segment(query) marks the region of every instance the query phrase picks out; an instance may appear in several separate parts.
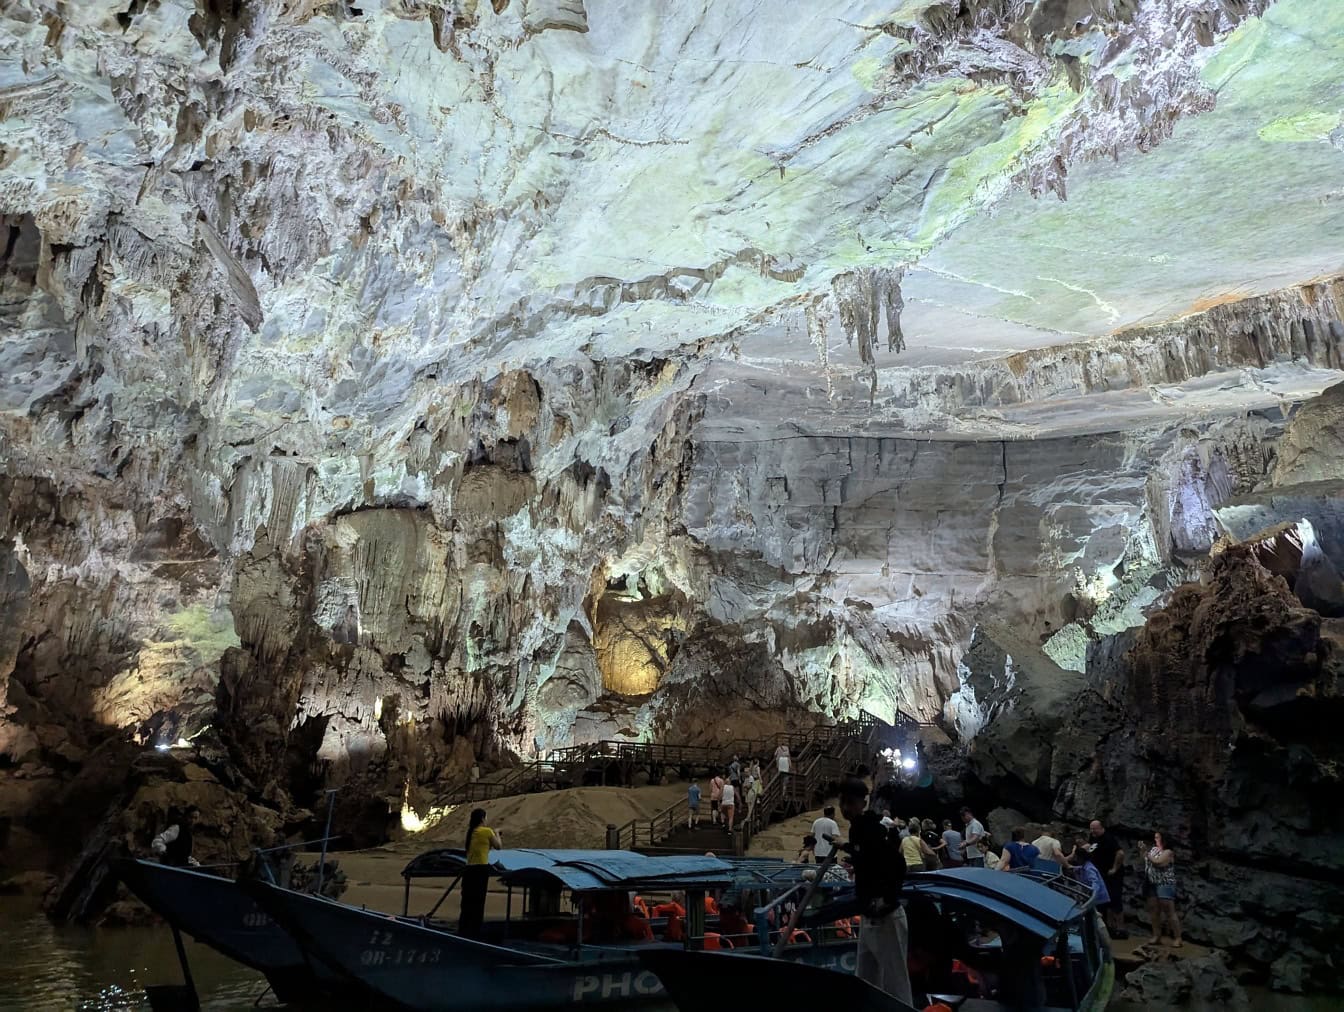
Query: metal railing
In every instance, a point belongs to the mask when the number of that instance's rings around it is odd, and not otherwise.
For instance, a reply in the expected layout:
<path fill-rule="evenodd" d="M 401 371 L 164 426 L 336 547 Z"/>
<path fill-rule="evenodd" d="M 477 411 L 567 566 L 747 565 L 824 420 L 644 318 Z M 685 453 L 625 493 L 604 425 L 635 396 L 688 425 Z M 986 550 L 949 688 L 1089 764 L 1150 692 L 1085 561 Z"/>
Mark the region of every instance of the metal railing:
<path fill-rule="evenodd" d="M 771 750 L 783 743 L 800 745 L 797 754 L 791 756 L 791 772 L 783 773 L 772 767 L 754 807 L 739 801 L 740 825 L 750 832 L 756 832 L 768 825 L 780 810 L 804 811 L 826 786 L 869 757 L 879 735 L 891 726 L 870 717 L 868 719 L 827 726 L 810 732 L 784 732 L 763 741 L 772 743 Z M 633 849 L 656 846 L 686 824 L 689 813 L 689 801 L 683 798 L 651 817 L 633 820 L 609 832 L 608 847 L 615 849 Z M 752 750 L 733 748 L 736 754 L 752 754 Z"/>

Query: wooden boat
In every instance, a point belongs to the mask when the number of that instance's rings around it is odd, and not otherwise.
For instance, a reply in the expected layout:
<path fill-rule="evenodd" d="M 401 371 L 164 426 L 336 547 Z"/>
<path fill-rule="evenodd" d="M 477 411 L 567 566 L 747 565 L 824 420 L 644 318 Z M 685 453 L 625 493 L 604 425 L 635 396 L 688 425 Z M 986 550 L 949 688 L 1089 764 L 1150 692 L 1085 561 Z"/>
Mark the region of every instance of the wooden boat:
<path fill-rule="evenodd" d="M 854 979 L 853 890 L 843 882 L 810 885 L 817 869 L 774 861 L 690 857 L 652 858 L 625 851 L 498 851 L 491 873 L 508 894 L 505 919 L 488 923 L 482 940 L 462 938 L 428 917 L 392 916 L 255 881 L 242 882 L 140 861 L 124 862 L 119 870 L 133 890 L 178 929 L 268 976 L 281 999 L 329 1006 L 337 999 L 362 1007 L 451 1012 L 481 1009 L 541 1010 L 584 1004 L 631 1010 L 703 1009 L 709 987 L 716 1002 L 834 1002 L 873 1012 L 906 1012 L 908 1006 Z M 963 869 L 911 875 L 904 886 L 911 929 L 911 963 L 917 998 L 973 1012 L 1006 1009 L 1102 1009 L 1113 985 L 1114 970 L 1104 929 L 1088 891 L 1065 877 Z M 645 923 L 662 938 L 642 941 L 621 937 L 612 912 L 625 911 L 635 891 L 650 897 L 675 893 L 685 905 L 677 941 L 669 940 L 671 918 L 654 916 Z M 459 877 L 465 864 L 462 851 L 440 850 L 421 855 L 406 867 L 407 896 L 412 878 Z M 778 944 L 788 909 L 798 905 L 801 931 Z M 728 918 L 731 909 L 753 912 L 752 929 Z M 724 904 L 721 917 L 706 913 L 707 895 Z M 563 893 L 570 894 L 573 912 L 560 908 Z"/>
<path fill-rule="evenodd" d="M 186 867 L 176 867 L 138 859 L 122 859 L 114 864 L 114 871 L 139 899 L 168 922 L 175 934 L 184 933 L 239 963 L 262 973 L 279 999 L 288 1002 L 323 994 L 340 978 L 310 964 L 298 945 L 233 879 Z M 178 945 L 184 974 L 190 976 L 184 954 Z"/>
<path fill-rule="evenodd" d="M 729 952 L 732 941 L 713 929 L 724 925 L 706 911 L 706 895 L 737 896 L 740 889 L 778 893 L 800 885 L 802 869 L 779 862 L 730 862 L 708 857 L 653 857 L 622 851 L 505 850 L 494 856 L 493 875 L 510 893 L 521 892 L 521 916 L 487 924 L 483 940 L 468 939 L 404 916 L 394 917 L 260 883 L 244 886 L 315 961 L 342 975 L 374 1001 L 412 1010 L 555 1009 L 584 1003 L 619 1009 L 676 1008 L 659 973 L 640 959 L 652 951 L 681 952 L 714 944 Z M 663 940 L 622 939 L 620 917 L 633 893 L 674 893 L 685 901 L 679 941 L 666 940 L 673 918 L 650 918 L 647 926 L 664 934 Z M 854 942 L 838 933 L 821 943 L 789 946 L 789 955 L 801 963 L 838 963 L 854 953 Z M 422 855 L 406 867 L 406 879 L 461 875 L 463 852 L 444 850 Z M 907 1006 L 874 992 L 875 1010 L 907 1012 Z M 559 900 L 565 891 L 572 897 L 574 913 L 562 913 Z M 834 976 L 819 967 L 806 967 L 833 987 Z"/>
<path fill-rule="evenodd" d="M 917 873 L 907 877 L 903 888 L 910 940 L 909 961 L 916 1003 L 942 1004 L 967 1012 L 999 1012 L 1007 1010 L 1100 1012 L 1106 1006 L 1114 986 L 1115 970 L 1106 930 L 1090 890 L 1066 876 L 1029 871 L 1001 872 L 980 867 Z M 802 924 L 824 923 L 853 911 L 852 902 L 841 899 L 803 917 Z M 767 979 L 751 993 L 756 1001 L 797 999 L 797 987 L 772 987 Z M 737 981 L 728 964 L 720 962 L 720 974 Z"/>

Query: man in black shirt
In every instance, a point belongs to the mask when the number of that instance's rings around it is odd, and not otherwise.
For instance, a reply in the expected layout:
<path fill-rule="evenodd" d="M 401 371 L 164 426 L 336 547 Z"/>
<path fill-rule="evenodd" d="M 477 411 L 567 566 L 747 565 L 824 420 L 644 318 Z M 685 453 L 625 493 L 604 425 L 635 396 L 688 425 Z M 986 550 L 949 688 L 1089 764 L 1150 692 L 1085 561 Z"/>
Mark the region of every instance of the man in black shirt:
<path fill-rule="evenodd" d="M 1123 897 L 1125 870 L 1124 863 L 1125 857 L 1124 850 L 1115 836 L 1107 830 L 1099 820 L 1093 820 L 1089 827 L 1092 844 L 1091 855 L 1093 863 L 1103 879 L 1110 901 L 1103 911 L 1105 921 L 1112 938 L 1128 938 L 1128 933 L 1124 930 Z"/>
<path fill-rule="evenodd" d="M 850 778 L 842 784 L 840 794 L 841 813 L 850 824 L 848 843 L 836 845 L 850 856 L 854 872 L 856 897 L 861 905 L 863 917 L 858 942 L 856 974 L 862 979 L 910 1005 L 913 999 L 907 961 L 908 933 L 906 914 L 899 901 L 906 867 L 893 834 L 889 834 L 877 813 L 867 808 L 868 788 L 861 780 Z"/>

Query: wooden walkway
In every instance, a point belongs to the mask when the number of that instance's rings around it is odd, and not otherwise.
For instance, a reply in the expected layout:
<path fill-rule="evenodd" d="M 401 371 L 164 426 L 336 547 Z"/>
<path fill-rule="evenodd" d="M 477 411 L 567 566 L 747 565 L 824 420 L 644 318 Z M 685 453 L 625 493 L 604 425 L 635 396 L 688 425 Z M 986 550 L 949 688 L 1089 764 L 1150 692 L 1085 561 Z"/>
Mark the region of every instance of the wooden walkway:
<path fill-rule="evenodd" d="M 651 818 L 634 820 L 621 827 L 608 827 L 607 849 L 626 849 L 654 853 L 701 852 L 707 847 L 742 855 L 750 845 L 752 836 L 770 823 L 811 809 L 840 780 L 871 761 L 878 750 L 885 747 L 914 748 L 920 724 L 913 720 L 894 726 L 867 715 L 861 719 L 790 735 L 791 773 L 780 773 L 773 763 L 763 771 L 765 787 L 748 819 L 746 803 L 737 804 L 735 833 L 686 830 L 690 803 L 684 798 Z M 701 802 L 701 826 L 709 827 L 708 787 Z M 773 756 L 775 745 L 765 754 Z"/>
<path fill-rule="evenodd" d="M 607 740 L 552 751 L 546 759 L 521 763 L 499 774 L 473 782 L 461 779 L 436 796 L 435 806 L 450 806 L 531 792 L 585 786 L 633 786 L 636 774 L 642 772 L 655 782 L 671 771 L 683 779 L 724 771 L 732 756 L 770 758 L 781 743 L 789 746 L 796 772 L 804 778 L 795 784 L 776 783 L 770 778 L 762 802 L 769 800 L 772 808 L 797 802 L 801 792 L 809 790 L 817 778 L 835 765 L 815 765 L 823 757 L 852 759 L 855 766 L 871 759 L 877 748 L 904 743 L 911 748 L 921 725 L 916 719 L 898 712 L 896 724 L 889 724 L 867 714 L 857 720 L 795 732 L 783 732 L 762 738 L 738 739 L 721 746 L 699 746 Z"/>

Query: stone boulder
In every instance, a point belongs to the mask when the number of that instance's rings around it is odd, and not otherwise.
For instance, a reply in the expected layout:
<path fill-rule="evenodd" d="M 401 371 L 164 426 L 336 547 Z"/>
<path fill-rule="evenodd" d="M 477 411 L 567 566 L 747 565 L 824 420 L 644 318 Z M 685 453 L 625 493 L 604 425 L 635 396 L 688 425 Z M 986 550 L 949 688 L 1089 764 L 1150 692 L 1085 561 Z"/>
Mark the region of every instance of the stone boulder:
<path fill-rule="evenodd" d="M 1149 962 L 1132 971 L 1125 977 L 1123 989 L 1118 993 L 1121 999 L 1149 1009 L 1174 1008 L 1193 1003 L 1212 1003 L 1228 1010 L 1250 1009 L 1249 997 L 1235 977 L 1225 954 L 1216 951 L 1206 956 L 1193 959 L 1177 959 Z"/>

